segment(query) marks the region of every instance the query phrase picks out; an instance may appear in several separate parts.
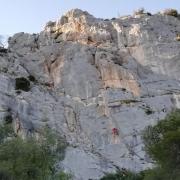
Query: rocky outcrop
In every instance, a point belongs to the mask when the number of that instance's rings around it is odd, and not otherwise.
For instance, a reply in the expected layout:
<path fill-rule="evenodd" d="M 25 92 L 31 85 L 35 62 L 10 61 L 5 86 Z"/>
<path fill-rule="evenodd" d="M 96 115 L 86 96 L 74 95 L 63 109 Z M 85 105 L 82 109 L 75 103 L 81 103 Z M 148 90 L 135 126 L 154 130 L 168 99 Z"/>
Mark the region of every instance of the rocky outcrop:
<path fill-rule="evenodd" d="M 126 168 L 135 171 L 139 171 L 151 167 L 152 163 L 144 151 L 141 137 L 142 131 L 146 126 L 156 123 L 174 108 L 180 108 L 180 78 L 180 51 L 180 42 L 175 39 L 180 30 L 180 21 L 176 17 L 158 14 L 154 15 L 146 14 L 139 16 L 130 16 L 109 20 L 97 19 L 86 12 L 74 8 L 55 22 L 48 22 L 43 31 L 38 34 L 19 33 L 10 38 L 8 52 L 0 52 L 0 119 L 3 121 L 7 115 L 12 117 L 16 132 L 23 136 L 27 136 L 32 133 L 37 133 L 41 127 L 47 125 L 62 134 L 70 144 L 64 161 L 59 164 L 66 171 L 71 173 L 75 180 L 98 179 L 108 172 L 114 172 L 120 168 Z M 30 84 L 29 92 L 20 88 L 16 89 L 16 79 L 22 77 L 26 78 Z M 112 128 L 117 128 L 118 134 L 112 134 Z"/>

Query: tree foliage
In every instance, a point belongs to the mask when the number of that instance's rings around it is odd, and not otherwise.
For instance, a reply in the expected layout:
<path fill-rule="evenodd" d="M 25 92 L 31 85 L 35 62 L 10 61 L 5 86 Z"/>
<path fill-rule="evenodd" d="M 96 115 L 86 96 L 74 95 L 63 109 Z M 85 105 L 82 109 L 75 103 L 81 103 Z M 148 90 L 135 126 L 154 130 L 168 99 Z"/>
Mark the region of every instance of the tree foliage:
<path fill-rule="evenodd" d="M 59 137 L 48 128 L 42 129 L 42 133 L 38 139 L 32 137 L 25 139 L 25 140 L 15 135 L 14 131 L 9 124 L 0 126 L 0 179 L 6 180 L 56 180 L 64 178 L 66 174 L 61 173 L 61 174 L 57 176 L 55 165 L 57 161 L 64 159 L 64 152 L 66 147 L 66 143 L 63 139 Z"/>
<path fill-rule="evenodd" d="M 100 179 L 103 180 L 142 180 L 143 178 L 143 174 L 139 173 L 140 174 L 133 173 L 129 171 L 125 170 L 121 170 L 121 171 L 119 170 L 118 172 L 114 174 L 112 173 L 108 174 L 102 178 Z"/>
<path fill-rule="evenodd" d="M 147 127 L 144 133 L 144 139 L 146 150 L 150 156 L 157 164 L 157 168 L 147 171 L 147 177 L 148 177 L 155 180 L 156 179 L 162 179 L 160 180 L 168 179 L 177 180 L 175 179 L 180 179 L 180 110 L 175 110 L 177 111 L 174 111 L 170 114 L 163 120 L 153 127 L 151 126 Z M 157 176 L 154 179 L 153 176 Z"/>
<path fill-rule="evenodd" d="M 164 10 L 163 14 L 166 15 L 177 17 L 178 17 L 178 11 L 175 9 L 168 9 Z"/>

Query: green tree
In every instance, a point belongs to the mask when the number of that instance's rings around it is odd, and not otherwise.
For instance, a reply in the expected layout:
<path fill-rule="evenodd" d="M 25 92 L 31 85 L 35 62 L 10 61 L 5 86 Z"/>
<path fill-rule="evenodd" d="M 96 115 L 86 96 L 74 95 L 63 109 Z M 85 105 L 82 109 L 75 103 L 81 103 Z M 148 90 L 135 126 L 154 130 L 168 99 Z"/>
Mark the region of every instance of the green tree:
<path fill-rule="evenodd" d="M 0 179 L 6 180 L 54 180 L 63 179 L 60 177 L 65 177 L 65 174 L 57 176 L 57 173 L 55 167 L 56 162 L 63 159 L 66 146 L 67 145 L 63 139 L 59 137 L 48 128 L 43 129 L 41 134 L 39 138 L 37 139 L 33 137 L 25 139 L 25 140 L 21 138 L 16 136 L 10 126 L 10 125 L 0 125 Z"/>
<path fill-rule="evenodd" d="M 145 146 L 146 150 L 150 156 L 157 164 L 157 168 L 156 168 L 152 170 L 146 171 L 146 175 L 145 180 L 167 180 L 179 180 L 180 178 L 180 110 L 175 110 L 177 111 L 174 111 L 170 114 L 163 120 L 153 127 L 151 126 L 147 127 L 144 133 L 144 138 Z"/>

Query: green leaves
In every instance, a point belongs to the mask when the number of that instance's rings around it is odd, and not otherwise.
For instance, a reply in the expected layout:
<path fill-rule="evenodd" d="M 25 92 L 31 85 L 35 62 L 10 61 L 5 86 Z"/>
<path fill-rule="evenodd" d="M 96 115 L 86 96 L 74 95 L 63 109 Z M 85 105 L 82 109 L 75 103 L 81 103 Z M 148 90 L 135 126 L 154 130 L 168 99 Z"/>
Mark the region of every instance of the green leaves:
<path fill-rule="evenodd" d="M 4 142 L 6 140 L 4 139 L 15 137 L 15 134 L 11 125 L 9 124 L 5 124 L 7 125 L 0 125 L 0 144 Z"/>
<path fill-rule="evenodd" d="M 143 174 L 139 174 L 133 173 L 129 171 L 125 170 L 121 170 L 114 174 L 108 174 L 102 178 L 100 179 L 103 180 L 143 180 Z"/>
<path fill-rule="evenodd" d="M 166 174 L 167 179 L 180 179 L 180 172 L 179 174 L 180 168 L 180 110 L 176 110 L 169 114 L 165 119 L 160 121 L 157 125 L 153 127 L 151 126 L 147 127 L 145 131 L 144 132 L 144 140 L 146 149 L 151 158 L 157 163 L 158 167 L 158 172 L 159 170 L 158 176 L 161 175 L 159 178 L 163 180 L 166 179 L 164 176 Z M 151 174 L 155 175 L 157 169 L 156 169 L 150 171 L 149 178 Z M 153 179 L 155 180 L 155 178 L 151 178 Z"/>
<path fill-rule="evenodd" d="M 56 180 L 60 178 L 55 176 L 56 172 L 55 165 L 56 162 L 63 159 L 65 151 L 66 145 L 65 141 L 54 133 L 49 129 L 42 129 L 42 133 L 38 140 L 32 137 L 24 140 L 21 138 L 16 136 L 13 131 L 10 125 L 2 125 L 0 128 L 0 178 L 3 177 L 8 180 L 35 180 L 33 179 L 40 180 Z M 65 174 L 62 175 L 65 177 Z M 61 154 L 61 156 L 58 155 Z"/>

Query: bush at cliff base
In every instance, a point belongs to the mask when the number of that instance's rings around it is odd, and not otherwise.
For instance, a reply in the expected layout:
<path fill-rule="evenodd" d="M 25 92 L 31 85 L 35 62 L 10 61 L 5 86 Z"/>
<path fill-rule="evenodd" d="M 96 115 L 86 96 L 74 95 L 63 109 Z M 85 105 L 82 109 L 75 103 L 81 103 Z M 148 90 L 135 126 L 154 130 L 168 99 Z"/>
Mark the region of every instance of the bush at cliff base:
<path fill-rule="evenodd" d="M 156 163 L 157 167 L 154 169 L 146 172 L 150 174 L 146 178 L 149 179 L 155 176 L 154 180 L 155 179 L 172 180 L 180 180 L 180 110 L 175 110 L 170 114 L 163 120 L 159 121 L 157 125 L 153 126 L 148 126 L 145 131 L 144 134 L 144 141 L 146 149 L 147 152 L 152 159 Z"/>
<path fill-rule="evenodd" d="M 21 139 L 23 138 L 17 136 L 14 132 L 9 124 L 0 126 L 0 179 L 5 180 L 56 180 L 61 179 L 66 180 L 70 178 L 64 173 L 58 173 L 55 167 L 56 162 L 62 160 L 64 157 L 64 153 L 66 145 L 64 140 L 53 133 L 47 128 L 42 130 L 43 132 L 38 140 L 33 137 L 30 137 L 26 139 Z"/>

